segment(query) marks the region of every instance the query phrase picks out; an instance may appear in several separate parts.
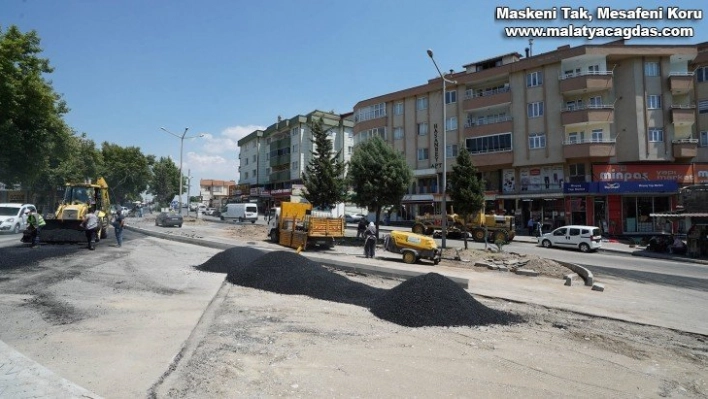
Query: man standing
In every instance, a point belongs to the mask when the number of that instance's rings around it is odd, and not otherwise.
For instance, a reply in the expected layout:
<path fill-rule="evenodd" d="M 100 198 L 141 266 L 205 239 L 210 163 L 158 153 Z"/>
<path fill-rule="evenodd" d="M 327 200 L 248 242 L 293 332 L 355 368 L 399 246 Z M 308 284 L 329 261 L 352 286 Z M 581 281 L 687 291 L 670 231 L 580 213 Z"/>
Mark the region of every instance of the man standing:
<path fill-rule="evenodd" d="M 370 222 L 368 226 L 365 231 L 365 258 L 374 258 L 375 254 L 376 240 L 376 227 L 374 222 Z"/>
<path fill-rule="evenodd" d="M 82 224 L 85 230 L 88 246 L 89 250 L 95 250 L 95 237 L 98 226 L 99 220 L 92 208 L 89 213 L 85 216 Z"/>
<path fill-rule="evenodd" d="M 37 213 L 35 209 L 30 208 L 24 212 L 27 216 L 27 223 L 31 231 L 31 248 L 37 248 L 39 244 L 40 240 L 40 231 L 46 224 L 42 216 Z"/>
<path fill-rule="evenodd" d="M 118 209 L 115 214 L 115 218 L 112 224 L 115 230 L 115 235 L 118 247 L 122 247 L 122 236 L 124 224 L 124 218 L 122 210 Z"/>

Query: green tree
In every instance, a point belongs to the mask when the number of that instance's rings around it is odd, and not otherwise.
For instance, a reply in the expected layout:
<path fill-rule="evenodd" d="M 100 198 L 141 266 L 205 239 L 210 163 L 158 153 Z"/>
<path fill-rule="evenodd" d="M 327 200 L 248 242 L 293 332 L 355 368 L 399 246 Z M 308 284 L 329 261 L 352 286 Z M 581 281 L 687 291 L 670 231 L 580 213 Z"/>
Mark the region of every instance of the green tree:
<path fill-rule="evenodd" d="M 11 26 L 5 31 L 0 30 L 0 144 L 0 181 L 7 184 L 22 183 L 26 188 L 35 187 L 43 172 L 49 169 L 51 157 L 72 134 L 62 118 L 68 111 L 66 104 L 54 90 L 50 82 L 44 76 L 54 71 L 48 60 L 38 56 L 42 51 L 39 37 L 34 30 L 24 34 L 15 26 Z"/>
<path fill-rule="evenodd" d="M 381 209 L 386 206 L 398 206 L 402 198 L 406 193 L 412 178 L 412 172 L 404 157 L 383 141 L 384 140 L 377 136 L 372 139 L 366 141 L 357 147 L 351 157 L 349 171 L 349 182 L 353 190 L 351 200 L 358 205 L 375 211 L 375 222 L 378 231 Z"/>
<path fill-rule="evenodd" d="M 123 203 L 127 200 L 141 200 L 141 193 L 147 190 L 152 177 L 152 172 L 150 168 L 155 161 L 153 155 L 147 156 L 142 153 L 139 147 L 122 147 L 116 144 L 104 142 L 101 148 L 105 167 L 103 175 L 108 184 L 112 202 L 118 204 Z"/>
<path fill-rule="evenodd" d="M 313 145 L 312 158 L 302 174 L 302 178 L 305 188 L 304 197 L 316 208 L 329 209 L 337 204 L 345 201 L 347 197 L 347 187 L 344 177 L 346 164 L 339 159 L 339 153 L 334 153 L 332 142 L 329 138 L 329 131 L 323 129 L 323 120 L 321 116 L 310 124 L 312 135 L 311 141 Z"/>
<path fill-rule="evenodd" d="M 447 192 L 454 203 L 455 211 L 461 216 L 463 221 L 467 221 L 469 216 L 481 211 L 484 207 L 484 192 L 482 182 L 476 177 L 477 171 L 467 150 L 463 149 L 457 154 L 456 163 L 452 168 L 452 173 L 449 177 L 449 187 Z M 467 223 L 462 223 L 464 242 L 465 249 L 468 249 L 467 234 Z"/>
<path fill-rule="evenodd" d="M 179 189 L 179 179 L 180 175 L 178 166 L 168 157 L 160 157 L 152 167 L 152 176 L 148 192 L 154 196 L 156 201 L 162 206 L 169 204 L 178 193 Z"/>

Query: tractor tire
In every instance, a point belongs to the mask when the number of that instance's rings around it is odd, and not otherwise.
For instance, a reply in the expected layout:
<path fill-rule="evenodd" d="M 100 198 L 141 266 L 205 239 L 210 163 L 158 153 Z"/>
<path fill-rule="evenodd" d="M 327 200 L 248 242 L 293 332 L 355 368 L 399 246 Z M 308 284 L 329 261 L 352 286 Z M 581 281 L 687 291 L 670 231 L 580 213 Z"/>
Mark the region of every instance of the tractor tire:
<path fill-rule="evenodd" d="M 504 243 L 508 242 L 508 234 L 506 230 L 502 229 L 495 232 L 494 232 L 493 236 L 495 244 L 498 241 L 503 241 Z"/>
<path fill-rule="evenodd" d="M 423 224 L 419 223 L 415 223 L 412 228 L 412 232 L 416 234 L 424 234 L 426 228 Z"/>
<path fill-rule="evenodd" d="M 477 228 L 472 229 L 471 233 L 472 237 L 472 239 L 476 242 L 485 242 L 485 238 L 486 240 L 484 229 L 482 228 L 477 227 Z"/>
<path fill-rule="evenodd" d="M 415 263 L 416 261 L 416 256 L 413 252 L 409 251 L 407 251 L 403 253 L 403 259 L 404 263 L 411 264 Z"/>
<path fill-rule="evenodd" d="M 278 234 L 276 230 L 272 230 L 270 233 L 270 238 L 271 242 L 276 243 L 278 243 Z"/>

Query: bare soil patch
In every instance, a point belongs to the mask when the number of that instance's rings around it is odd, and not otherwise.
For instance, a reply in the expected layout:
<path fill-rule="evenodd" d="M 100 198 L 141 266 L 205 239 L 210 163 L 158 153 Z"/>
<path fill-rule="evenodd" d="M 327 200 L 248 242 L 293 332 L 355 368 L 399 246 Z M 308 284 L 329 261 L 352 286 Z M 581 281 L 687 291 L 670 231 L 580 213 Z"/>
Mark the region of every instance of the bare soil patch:
<path fill-rule="evenodd" d="M 443 250 L 443 258 L 441 265 L 451 267 L 468 268 L 472 268 L 480 270 L 490 270 L 483 266 L 475 266 L 478 262 L 483 263 L 492 263 L 503 264 L 511 269 L 516 268 L 520 268 L 534 270 L 543 276 L 562 279 L 566 275 L 573 272 L 570 269 L 553 260 L 544 258 L 534 255 L 519 254 L 514 252 L 496 252 L 473 249 L 463 249 L 447 248 Z"/>

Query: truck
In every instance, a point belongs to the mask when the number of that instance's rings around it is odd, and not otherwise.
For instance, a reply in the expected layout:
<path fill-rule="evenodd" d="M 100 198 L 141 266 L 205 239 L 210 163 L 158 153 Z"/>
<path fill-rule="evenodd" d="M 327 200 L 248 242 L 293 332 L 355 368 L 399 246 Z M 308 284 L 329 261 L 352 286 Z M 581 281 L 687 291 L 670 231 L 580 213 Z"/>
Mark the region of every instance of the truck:
<path fill-rule="evenodd" d="M 345 221 L 343 217 L 333 217 L 330 212 L 313 210 L 311 203 L 282 202 L 280 207 L 272 207 L 267 217 L 268 225 L 268 234 L 272 242 L 285 246 L 302 250 L 316 246 L 333 247 L 336 239 L 344 238 L 345 226 Z"/>
<path fill-rule="evenodd" d="M 82 225 L 84 216 L 89 212 L 95 212 L 99 220 L 99 225 L 97 229 L 97 238 L 102 239 L 107 238 L 107 231 L 111 209 L 107 182 L 101 177 L 94 183 L 89 182 L 75 183 L 66 183 L 63 199 L 56 210 L 52 218 L 46 218 L 46 224 L 42 229 L 39 240 L 44 243 L 77 243 L 86 241 L 85 231 Z M 31 242 L 30 232 L 25 232 L 21 241 L 27 243 Z"/>
<path fill-rule="evenodd" d="M 249 221 L 254 224 L 258 217 L 258 209 L 256 204 L 252 203 L 231 203 L 225 205 L 221 210 L 220 218 L 222 221 L 227 220 L 237 220 L 241 222 Z"/>
<path fill-rule="evenodd" d="M 485 242 L 485 226 L 486 228 L 486 240 L 494 242 L 499 241 L 509 242 L 513 240 L 516 234 L 514 217 L 494 214 L 485 214 L 483 209 L 483 211 L 470 215 L 465 222 L 461 215 L 455 214 L 454 211 L 447 215 L 447 236 L 461 236 L 465 230 L 471 234 L 473 240 L 477 242 Z M 430 235 L 442 234 L 441 230 L 442 220 L 441 215 L 434 215 L 426 214 L 421 216 L 417 216 L 415 223 L 412 228 L 412 233 Z"/>

